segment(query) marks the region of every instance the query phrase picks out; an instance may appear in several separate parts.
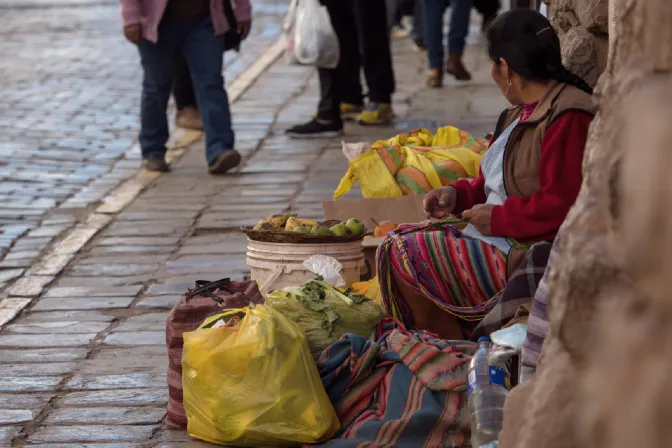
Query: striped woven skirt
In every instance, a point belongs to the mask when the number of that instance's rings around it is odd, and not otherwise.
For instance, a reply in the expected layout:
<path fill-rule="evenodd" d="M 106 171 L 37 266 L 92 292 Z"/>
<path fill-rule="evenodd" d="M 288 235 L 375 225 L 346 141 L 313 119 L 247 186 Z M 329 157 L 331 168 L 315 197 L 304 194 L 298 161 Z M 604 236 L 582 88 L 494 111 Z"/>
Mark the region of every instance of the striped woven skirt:
<path fill-rule="evenodd" d="M 383 301 L 386 311 L 409 327 L 413 327 L 413 316 L 398 287 L 400 283 L 429 299 L 441 309 L 458 317 L 465 330 L 472 329 L 495 305 L 494 297 L 505 287 L 507 279 L 507 258 L 499 249 L 485 242 L 466 236 L 455 226 L 444 222 L 425 225 L 403 225 L 387 238 L 378 250 L 377 259 L 378 273 Z"/>

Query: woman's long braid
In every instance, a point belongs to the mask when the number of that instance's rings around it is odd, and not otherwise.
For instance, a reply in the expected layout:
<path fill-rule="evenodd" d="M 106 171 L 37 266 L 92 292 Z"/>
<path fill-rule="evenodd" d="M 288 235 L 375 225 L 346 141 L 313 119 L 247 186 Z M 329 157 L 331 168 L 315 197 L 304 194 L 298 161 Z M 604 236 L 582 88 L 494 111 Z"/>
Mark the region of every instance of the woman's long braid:
<path fill-rule="evenodd" d="M 593 88 L 582 78 L 569 70 L 562 65 L 560 69 L 556 69 L 552 71 L 552 78 L 557 81 L 563 83 L 571 85 L 589 94 L 593 95 Z"/>

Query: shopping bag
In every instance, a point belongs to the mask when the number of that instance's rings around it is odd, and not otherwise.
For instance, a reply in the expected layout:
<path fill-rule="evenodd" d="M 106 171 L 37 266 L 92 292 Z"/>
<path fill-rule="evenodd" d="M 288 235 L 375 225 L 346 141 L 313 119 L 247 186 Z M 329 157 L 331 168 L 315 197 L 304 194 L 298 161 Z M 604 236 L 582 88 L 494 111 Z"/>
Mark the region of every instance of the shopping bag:
<path fill-rule="evenodd" d="M 322 68 L 336 68 L 340 59 L 340 49 L 338 39 L 332 25 L 327 9 L 319 3 L 319 0 L 299 0 L 296 10 L 293 30 L 290 34 L 292 40 L 290 44 L 297 62 L 303 65 L 310 65 Z"/>
<path fill-rule="evenodd" d="M 236 282 L 226 278 L 214 282 L 197 280 L 193 288 L 187 290 L 169 313 L 166 324 L 166 341 L 168 356 L 167 380 L 169 396 L 167 408 L 166 423 L 170 428 L 183 429 L 187 427 L 187 419 L 183 404 L 182 365 L 183 339 L 183 333 L 196 330 L 203 322 L 206 317 L 212 314 L 221 312 L 226 309 L 247 307 L 250 303 L 257 304 L 264 303 L 264 299 L 259 290 L 256 282 Z"/>
<path fill-rule="evenodd" d="M 324 442 L 334 436 L 339 428 L 339 421 L 325 391 L 302 330 L 282 314 L 266 306 L 260 306 L 226 311 L 208 318 L 198 330 L 184 334 L 183 370 L 184 402 L 188 420 L 188 433 L 193 437 L 213 443 L 249 447 L 270 446 L 279 447 Z"/>

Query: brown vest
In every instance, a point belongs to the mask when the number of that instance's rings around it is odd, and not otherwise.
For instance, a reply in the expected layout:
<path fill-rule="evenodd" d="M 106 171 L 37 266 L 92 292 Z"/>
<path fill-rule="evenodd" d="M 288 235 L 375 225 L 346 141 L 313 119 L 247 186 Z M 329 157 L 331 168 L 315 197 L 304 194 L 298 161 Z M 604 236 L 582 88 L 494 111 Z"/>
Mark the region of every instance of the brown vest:
<path fill-rule="evenodd" d="M 552 81 L 545 95 L 541 100 L 530 117 L 516 126 L 510 136 L 504 152 L 503 168 L 504 184 L 508 196 L 528 196 L 534 194 L 540 189 L 539 178 L 539 167 L 542 149 L 542 140 L 546 131 L 557 118 L 570 111 L 581 111 L 594 116 L 597 109 L 592 100 L 592 96 L 573 86 Z M 515 121 L 522 111 L 521 105 L 507 109 L 500 116 L 495 133 L 495 139 L 510 125 Z"/>

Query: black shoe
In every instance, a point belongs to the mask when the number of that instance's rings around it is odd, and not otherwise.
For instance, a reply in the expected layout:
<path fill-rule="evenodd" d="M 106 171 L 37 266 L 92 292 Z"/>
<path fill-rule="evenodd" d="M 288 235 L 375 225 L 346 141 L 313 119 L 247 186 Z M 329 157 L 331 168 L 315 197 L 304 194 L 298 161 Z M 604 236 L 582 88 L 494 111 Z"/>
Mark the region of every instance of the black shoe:
<path fill-rule="evenodd" d="M 165 160 L 164 156 L 153 156 L 148 158 L 143 159 L 142 165 L 145 170 L 155 172 L 169 172 L 170 168 Z"/>
<path fill-rule="evenodd" d="M 286 135 L 290 137 L 299 139 L 304 138 L 330 138 L 339 136 L 343 134 L 343 127 L 342 123 L 336 122 L 326 123 L 322 123 L 314 119 L 307 123 L 295 126 L 286 130 Z"/>
<path fill-rule="evenodd" d="M 209 166 L 209 173 L 215 175 L 223 174 L 236 167 L 239 165 L 242 159 L 241 154 L 234 150 L 229 150 L 219 154 L 213 162 Z"/>

